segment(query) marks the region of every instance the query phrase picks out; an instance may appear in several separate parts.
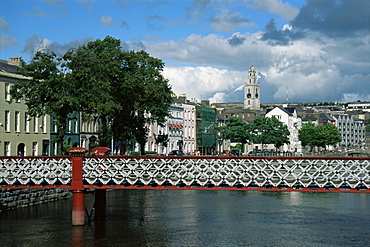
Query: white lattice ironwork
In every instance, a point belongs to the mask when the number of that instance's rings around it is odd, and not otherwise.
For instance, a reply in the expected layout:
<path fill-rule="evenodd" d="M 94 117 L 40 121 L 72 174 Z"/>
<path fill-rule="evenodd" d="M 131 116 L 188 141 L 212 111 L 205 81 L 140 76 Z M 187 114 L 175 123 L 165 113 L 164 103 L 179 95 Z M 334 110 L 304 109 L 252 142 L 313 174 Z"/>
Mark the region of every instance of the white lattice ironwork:
<path fill-rule="evenodd" d="M 112 186 L 119 185 L 154 185 L 215 186 L 252 187 L 267 187 L 306 188 L 312 187 L 321 188 L 357 188 L 370 189 L 370 162 L 366 159 L 302 159 L 290 159 L 262 158 L 258 159 L 242 158 L 184 158 L 177 158 L 139 159 L 124 157 L 126 158 L 86 158 L 84 162 L 84 178 L 86 184 L 98 186 L 103 184 Z"/>
<path fill-rule="evenodd" d="M 247 158 L 238 158 L 182 157 L 177 158 L 163 157 L 149 157 L 108 156 L 106 157 L 83 157 L 83 187 L 98 188 L 105 187 L 118 188 L 148 186 L 152 187 L 176 186 L 182 188 L 194 188 L 198 187 L 211 188 L 263 188 L 267 189 L 274 188 L 282 189 L 287 188 L 300 189 L 304 188 L 349 189 L 355 189 L 370 192 L 370 159 L 358 158 L 275 158 L 269 157 Z M 19 186 L 36 187 L 40 186 L 59 187 L 70 187 L 72 180 L 72 166 L 71 157 L 42 158 L 12 158 L 8 159 L 3 157 L 0 161 L 0 188 L 11 188 Z"/>
<path fill-rule="evenodd" d="M 36 185 L 49 186 L 47 185 L 65 186 L 69 185 L 71 181 L 72 161 L 71 163 L 70 157 L 62 158 L 47 158 L 44 157 L 40 158 L 0 158 L 0 186 L 5 186 L 9 185 L 14 186 L 27 185 L 31 187 Z"/>

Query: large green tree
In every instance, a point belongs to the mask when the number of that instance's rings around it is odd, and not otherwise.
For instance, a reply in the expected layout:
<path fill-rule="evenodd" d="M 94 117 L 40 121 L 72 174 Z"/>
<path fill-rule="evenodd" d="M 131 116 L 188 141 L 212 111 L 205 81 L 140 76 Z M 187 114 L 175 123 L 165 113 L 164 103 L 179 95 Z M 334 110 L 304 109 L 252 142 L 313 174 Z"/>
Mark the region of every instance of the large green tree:
<path fill-rule="evenodd" d="M 28 113 L 30 116 L 37 117 L 47 114 L 53 118 L 54 123 L 57 127 L 58 134 L 56 138 L 58 154 L 62 154 L 63 146 L 63 140 L 64 136 L 67 132 L 67 121 L 68 115 L 79 110 L 80 100 L 78 92 L 79 90 L 66 78 L 65 69 L 61 64 L 62 58 L 58 57 L 53 51 L 46 50 L 36 52 L 30 63 L 23 66 L 19 71 L 21 75 L 28 77 L 28 80 L 23 80 L 13 85 L 11 90 L 12 100 L 26 99 L 25 103 L 28 108 Z"/>
<path fill-rule="evenodd" d="M 119 117 L 113 116 L 114 121 L 113 128 L 117 137 L 124 137 L 127 133 L 122 131 L 127 126 L 131 127 L 133 136 L 140 145 L 141 154 L 144 154 L 144 150 L 148 132 L 147 125 L 155 122 L 160 125 L 165 124 L 166 118 L 170 116 L 169 107 L 172 102 L 172 91 L 167 79 L 161 74 L 165 65 L 160 59 L 154 58 L 144 51 L 130 51 L 125 54 L 123 70 L 125 83 L 116 85 L 116 92 L 122 91 L 131 92 L 130 96 L 124 98 L 119 95 L 116 99 L 126 110 L 121 112 Z M 125 121 L 128 113 L 130 122 Z"/>
<path fill-rule="evenodd" d="M 277 119 L 273 117 L 274 118 L 269 118 L 262 116 L 257 116 L 253 122 L 252 127 L 252 138 L 254 143 L 258 143 L 262 144 L 262 149 L 265 144 L 274 144 L 277 149 L 285 143 L 289 143 L 289 137 L 290 133 L 286 125 L 285 125 Z"/>
<path fill-rule="evenodd" d="M 164 64 L 161 60 L 152 57 L 144 51 L 134 52 L 123 51 L 120 45 L 120 40 L 108 36 L 103 40 L 96 40 L 75 49 L 71 49 L 61 57 L 57 57 L 55 53 L 42 51 L 36 53 L 31 62 L 23 67 L 20 73 L 25 76 L 30 77 L 29 81 L 17 83 L 12 90 L 12 95 L 14 99 L 26 98 L 30 115 L 34 116 L 46 114 L 53 116 L 55 123 L 58 127 L 58 154 L 62 153 L 63 138 L 66 132 L 66 125 L 68 114 L 81 113 L 87 121 L 94 117 L 100 119 L 101 127 L 99 137 L 99 145 L 108 146 L 112 137 L 122 141 L 135 139 L 141 145 L 141 152 L 143 154 L 148 130 L 146 125 L 155 122 L 162 126 L 169 115 L 168 108 L 172 101 L 171 97 L 172 91 L 168 81 L 162 75 Z"/>
<path fill-rule="evenodd" d="M 120 96 L 125 97 L 129 96 L 132 92 L 126 91 L 116 92 L 116 84 L 120 84 L 125 83 L 122 78 L 122 65 L 124 62 L 124 54 L 126 53 L 121 50 L 120 41 L 109 36 L 102 40 L 97 39 L 75 49 L 72 49 L 63 56 L 65 62 L 64 65 L 68 70 L 67 76 L 72 84 L 80 85 L 78 93 L 81 100 L 80 105 L 80 110 L 83 114 L 83 120 L 88 121 L 94 118 L 98 118 L 101 126 L 99 130 L 99 137 L 98 141 L 100 146 L 108 146 L 113 136 L 111 128 L 112 118 L 116 112 L 123 111 L 123 106 L 115 99 Z"/>

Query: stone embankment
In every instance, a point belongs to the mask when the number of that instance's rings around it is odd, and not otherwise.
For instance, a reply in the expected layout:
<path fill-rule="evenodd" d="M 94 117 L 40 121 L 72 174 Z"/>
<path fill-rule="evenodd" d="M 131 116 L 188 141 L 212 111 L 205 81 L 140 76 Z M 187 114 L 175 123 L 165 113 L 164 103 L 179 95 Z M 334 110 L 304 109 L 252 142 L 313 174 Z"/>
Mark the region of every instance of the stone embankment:
<path fill-rule="evenodd" d="M 71 197 L 72 193 L 66 189 L 0 189 L 0 212 L 7 210 L 14 209 L 21 207 L 30 206 L 35 204 L 39 204 Z"/>

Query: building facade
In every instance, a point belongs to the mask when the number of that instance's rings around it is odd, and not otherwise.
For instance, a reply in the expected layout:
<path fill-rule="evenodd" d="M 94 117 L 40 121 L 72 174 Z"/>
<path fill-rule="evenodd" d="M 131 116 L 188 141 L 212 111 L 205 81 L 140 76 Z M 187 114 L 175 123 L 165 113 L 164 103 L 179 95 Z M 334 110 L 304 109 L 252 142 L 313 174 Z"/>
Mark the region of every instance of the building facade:
<path fill-rule="evenodd" d="M 298 132 L 299 130 L 302 126 L 302 121 L 300 117 L 298 117 L 296 110 L 293 108 L 288 108 L 276 107 L 271 110 L 267 112 L 265 116 L 270 118 L 274 117 L 287 126 L 290 133 L 289 138 L 288 136 L 290 143 L 288 144 L 284 144 L 283 149 L 282 151 L 289 152 L 298 152 L 298 153 L 302 152 L 302 148 L 301 143 L 298 138 Z"/>
<path fill-rule="evenodd" d="M 365 144 L 365 136 L 366 138 L 365 127 L 363 121 L 356 119 L 351 116 L 347 115 L 332 115 L 332 116 L 335 120 L 335 125 L 338 129 L 341 135 L 342 139 L 340 143 L 340 149 L 351 148 L 361 148 L 366 145 Z"/>
<path fill-rule="evenodd" d="M 247 80 L 244 86 L 244 108 L 246 108 L 252 110 L 260 110 L 260 85 L 258 82 L 258 78 L 257 73 L 253 66 L 253 64 L 248 71 L 248 75 Z"/>
<path fill-rule="evenodd" d="M 37 117 L 30 117 L 27 112 L 27 107 L 24 100 L 16 101 L 11 102 L 10 89 L 13 84 L 21 80 L 27 80 L 27 78 L 17 74 L 5 72 L 0 72 L 0 156 L 13 156 L 22 155 L 33 156 L 50 155 L 50 118 L 48 115 Z"/>
<path fill-rule="evenodd" d="M 183 113 L 183 152 L 193 154 L 196 149 L 196 109 L 195 104 L 191 103 L 182 103 Z"/>

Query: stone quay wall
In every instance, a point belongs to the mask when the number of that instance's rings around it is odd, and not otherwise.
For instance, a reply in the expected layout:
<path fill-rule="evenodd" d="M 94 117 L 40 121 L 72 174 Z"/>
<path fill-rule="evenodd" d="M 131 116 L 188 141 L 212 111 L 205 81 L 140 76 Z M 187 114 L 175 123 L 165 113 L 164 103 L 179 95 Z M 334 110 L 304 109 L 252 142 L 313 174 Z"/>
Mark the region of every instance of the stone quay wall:
<path fill-rule="evenodd" d="M 67 189 L 0 189 L 0 212 L 7 210 L 15 209 L 20 207 L 24 207 L 42 203 L 54 201 L 71 197 L 72 193 Z"/>

